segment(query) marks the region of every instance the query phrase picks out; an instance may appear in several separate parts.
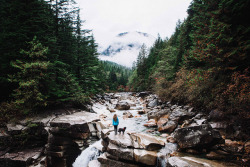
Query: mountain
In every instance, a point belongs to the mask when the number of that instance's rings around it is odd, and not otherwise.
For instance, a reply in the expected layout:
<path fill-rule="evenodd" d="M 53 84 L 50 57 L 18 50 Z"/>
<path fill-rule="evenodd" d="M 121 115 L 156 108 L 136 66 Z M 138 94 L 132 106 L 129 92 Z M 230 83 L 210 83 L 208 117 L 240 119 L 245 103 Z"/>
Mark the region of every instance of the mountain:
<path fill-rule="evenodd" d="M 156 39 L 156 38 L 149 34 L 136 31 L 134 32 L 127 32 L 121 33 L 114 37 L 112 41 L 108 46 L 108 47 L 102 50 L 98 59 L 111 61 L 128 67 L 132 67 L 133 62 L 136 61 L 138 55 L 141 47 L 144 43 L 149 49 L 151 47 Z"/>

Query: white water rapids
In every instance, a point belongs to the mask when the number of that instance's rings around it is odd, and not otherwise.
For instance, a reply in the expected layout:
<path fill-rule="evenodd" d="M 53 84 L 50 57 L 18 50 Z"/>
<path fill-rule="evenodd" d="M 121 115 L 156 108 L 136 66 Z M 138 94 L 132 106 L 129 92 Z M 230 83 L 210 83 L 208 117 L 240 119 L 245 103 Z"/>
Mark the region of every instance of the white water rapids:
<path fill-rule="evenodd" d="M 77 158 L 73 164 L 73 167 L 87 167 L 90 161 L 92 160 L 96 160 L 99 155 L 100 157 L 100 152 L 97 148 L 96 149 L 97 145 L 101 144 L 101 140 L 98 141 L 84 150 Z"/>

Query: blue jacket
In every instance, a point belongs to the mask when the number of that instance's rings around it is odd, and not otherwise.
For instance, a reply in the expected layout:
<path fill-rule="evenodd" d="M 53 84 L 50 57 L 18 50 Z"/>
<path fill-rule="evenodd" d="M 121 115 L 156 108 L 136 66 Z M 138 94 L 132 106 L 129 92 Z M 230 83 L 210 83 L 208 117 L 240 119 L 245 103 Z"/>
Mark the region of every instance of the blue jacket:
<path fill-rule="evenodd" d="M 114 118 L 113 121 L 113 125 L 119 125 L 119 119 L 117 117 L 117 121 L 114 121 Z"/>

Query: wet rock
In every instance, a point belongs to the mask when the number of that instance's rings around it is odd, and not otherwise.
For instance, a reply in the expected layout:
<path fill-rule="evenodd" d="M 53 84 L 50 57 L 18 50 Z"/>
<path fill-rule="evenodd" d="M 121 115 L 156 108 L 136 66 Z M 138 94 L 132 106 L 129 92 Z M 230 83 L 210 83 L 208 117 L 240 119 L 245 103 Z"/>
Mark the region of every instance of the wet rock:
<path fill-rule="evenodd" d="M 40 158 L 41 153 L 43 149 L 41 148 L 35 148 L 31 149 L 26 149 L 18 152 L 8 153 L 2 156 L 0 156 L 0 166 L 6 167 L 4 166 L 13 167 L 25 167 L 32 164 L 39 156 Z"/>
<path fill-rule="evenodd" d="M 107 165 L 105 166 L 109 167 L 139 167 L 138 165 L 132 164 L 127 163 L 116 160 L 110 159 L 107 157 L 107 153 L 106 153 L 102 154 L 102 155 L 98 157 L 98 160 L 102 165 L 103 166 Z"/>
<path fill-rule="evenodd" d="M 110 135 L 110 131 L 111 132 L 114 130 L 104 129 L 101 131 L 101 138 L 104 140 L 108 140 L 108 136 Z"/>
<path fill-rule="evenodd" d="M 212 151 L 208 154 L 206 154 L 206 158 L 214 160 L 221 160 L 226 159 L 226 156 L 213 151 Z"/>
<path fill-rule="evenodd" d="M 137 113 L 141 115 L 146 113 L 145 110 L 141 110 L 137 111 Z"/>
<path fill-rule="evenodd" d="M 229 126 L 228 125 L 227 123 L 222 121 L 223 122 L 209 122 L 209 123 L 212 127 L 212 128 L 220 130 L 221 129 L 225 129 Z"/>
<path fill-rule="evenodd" d="M 81 133 L 69 131 L 65 131 L 65 129 L 57 127 L 53 127 L 49 129 L 49 132 L 54 135 L 64 136 L 71 137 L 75 139 L 87 139 L 89 137 L 89 133 Z"/>
<path fill-rule="evenodd" d="M 165 134 L 161 134 L 160 136 L 165 138 L 170 136 L 168 135 L 170 134 L 163 133 Z"/>
<path fill-rule="evenodd" d="M 143 98 L 149 95 L 149 93 L 147 92 L 141 92 L 136 96 Z"/>
<path fill-rule="evenodd" d="M 125 102 L 121 101 L 117 103 L 115 107 L 115 109 L 122 110 L 129 110 L 130 108 L 130 106 L 128 102 Z"/>
<path fill-rule="evenodd" d="M 73 141 L 70 137 L 58 136 L 50 135 L 49 139 L 48 140 L 48 144 L 46 148 L 46 152 L 45 152 L 48 158 L 47 162 L 48 167 L 58 166 L 58 164 L 60 164 L 59 166 L 71 166 L 73 162 L 74 162 L 76 158 L 81 152 L 79 148 L 77 143 Z"/>
<path fill-rule="evenodd" d="M 148 107 L 151 107 L 152 108 L 158 105 L 158 99 L 155 99 L 153 100 L 148 103 Z"/>
<path fill-rule="evenodd" d="M 50 122 L 51 127 L 55 127 L 64 128 L 66 132 L 67 131 L 72 131 L 76 132 L 87 133 L 89 132 L 89 128 L 88 123 L 89 122 L 99 121 L 98 116 L 97 114 L 93 113 L 83 112 L 79 112 L 81 113 L 77 113 L 70 115 L 61 116 L 57 118 Z"/>
<path fill-rule="evenodd" d="M 132 139 L 133 144 L 134 148 L 142 148 L 149 151 L 153 151 L 161 149 L 163 146 L 164 148 L 165 143 L 161 140 L 157 139 L 157 138 L 146 134 L 138 133 L 131 133 L 130 136 Z"/>
<path fill-rule="evenodd" d="M 204 124 L 199 126 L 194 126 L 190 127 L 182 128 L 175 130 L 174 134 L 173 134 L 180 148 L 198 148 L 196 147 L 203 148 L 213 146 L 213 145 L 224 142 L 219 132 L 212 129 L 212 127 L 208 124 Z"/>
<path fill-rule="evenodd" d="M 196 114 L 192 112 L 187 112 L 186 110 L 178 108 L 177 108 L 175 109 L 171 112 L 171 113 L 169 117 L 169 119 L 177 122 L 180 124 L 182 124 L 184 120 L 186 120 L 191 118 Z"/>
<path fill-rule="evenodd" d="M 7 124 L 7 129 L 9 134 L 12 135 L 20 134 L 24 129 L 25 131 L 26 126 L 24 126 L 19 124 L 15 125 L 17 124 L 14 124 L 10 123 L 12 124 Z"/>
<path fill-rule="evenodd" d="M 133 149 L 126 148 L 122 148 L 115 145 L 111 143 L 110 142 L 107 148 L 107 152 L 112 155 L 118 157 L 120 159 L 128 161 L 133 161 L 134 157 L 133 153 Z"/>
<path fill-rule="evenodd" d="M 176 139 L 172 136 L 168 136 L 170 137 L 167 137 L 167 142 L 172 143 L 176 143 Z"/>
<path fill-rule="evenodd" d="M 192 154 L 196 154 L 196 155 L 201 153 L 201 152 L 194 149 L 186 149 L 185 152 L 188 153 Z"/>
<path fill-rule="evenodd" d="M 206 123 L 207 120 L 205 119 L 197 119 L 199 120 L 195 119 L 194 121 L 198 124 L 196 125 L 200 125 Z"/>
<path fill-rule="evenodd" d="M 152 133 L 156 131 L 152 129 L 151 129 L 146 130 L 147 133 Z"/>
<path fill-rule="evenodd" d="M 123 135 L 115 135 L 115 133 L 114 132 L 110 132 L 109 136 L 108 134 L 106 141 L 107 139 L 108 142 L 123 148 L 134 148 L 134 146 L 129 135 L 126 133 Z"/>
<path fill-rule="evenodd" d="M 57 118 L 50 122 L 51 127 L 50 130 L 51 134 L 48 139 L 48 143 L 46 148 L 46 152 L 48 167 L 57 166 L 71 166 L 73 162 L 74 162 L 76 158 L 81 152 L 78 145 L 75 141 L 77 139 L 83 139 L 87 141 L 90 131 L 93 134 L 97 135 L 98 129 L 95 121 L 99 121 L 97 114 L 93 113 L 85 112 L 81 112 L 79 113 L 75 113 L 71 115 L 67 115 L 61 116 Z"/>
<path fill-rule="evenodd" d="M 158 126 L 158 131 L 161 132 L 169 132 L 169 133 L 173 132 L 178 125 L 178 123 L 174 121 L 170 120 L 171 121 L 166 122 L 166 124 L 161 125 L 163 126 Z"/>
<path fill-rule="evenodd" d="M 225 147 L 224 145 L 223 150 L 227 151 L 225 152 L 236 153 L 243 153 L 244 147 L 244 143 L 239 141 L 233 141 L 229 139 L 226 139 L 225 142 Z"/>
<path fill-rule="evenodd" d="M 202 167 L 206 166 L 207 167 L 212 167 L 209 164 L 200 162 L 196 160 L 192 161 L 191 159 L 185 159 L 181 157 L 171 157 L 168 159 L 167 166 L 170 167 Z"/>
<path fill-rule="evenodd" d="M 156 119 L 157 120 L 161 117 L 165 115 L 167 115 L 171 112 L 170 109 L 165 109 L 163 110 L 155 110 L 148 112 L 148 119 Z"/>
<path fill-rule="evenodd" d="M 135 161 L 146 165 L 150 165 L 151 166 L 156 165 L 157 161 L 157 152 L 155 151 L 149 151 L 137 149 L 135 149 L 134 152 Z"/>
<path fill-rule="evenodd" d="M 247 142 L 246 142 L 244 146 L 245 152 L 246 154 L 250 154 L 250 141 L 249 141 Z"/>
<path fill-rule="evenodd" d="M 157 122 L 157 124 L 158 128 L 164 126 L 168 121 L 168 119 L 169 115 L 165 115 L 161 117 L 160 118 Z"/>
<path fill-rule="evenodd" d="M 127 111 L 123 113 L 124 117 L 127 118 L 133 118 L 134 116 L 130 113 L 132 112 Z"/>
<path fill-rule="evenodd" d="M 157 125 L 156 121 L 153 119 L 151 119 L 145 123 L 144 126 L 149 127 L 156 127 Z"/>

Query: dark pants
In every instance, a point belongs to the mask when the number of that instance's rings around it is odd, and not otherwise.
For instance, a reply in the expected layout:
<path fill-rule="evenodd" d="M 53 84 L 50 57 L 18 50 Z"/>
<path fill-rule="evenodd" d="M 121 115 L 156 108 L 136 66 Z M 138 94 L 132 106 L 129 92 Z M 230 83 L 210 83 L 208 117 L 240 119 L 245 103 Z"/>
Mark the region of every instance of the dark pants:
<path fill-rule="evenodd" d="M 117 136 L 117 129 L 118 125 L 114 125 L 115 136 L 116 134 Z"/>

